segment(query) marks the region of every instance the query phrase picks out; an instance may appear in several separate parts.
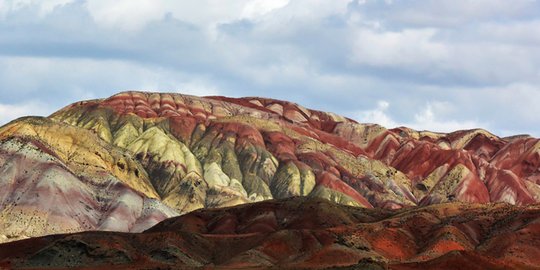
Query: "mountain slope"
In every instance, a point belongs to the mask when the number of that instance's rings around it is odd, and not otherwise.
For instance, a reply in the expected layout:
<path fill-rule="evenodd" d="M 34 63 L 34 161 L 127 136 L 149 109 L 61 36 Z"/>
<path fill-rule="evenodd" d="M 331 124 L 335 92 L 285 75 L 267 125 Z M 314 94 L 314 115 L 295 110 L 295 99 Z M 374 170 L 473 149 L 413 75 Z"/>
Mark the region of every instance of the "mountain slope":
<path fill-rule="evenodd" d="M 453 201 L 476 203 L 503 202 L 518 205 L 529 205 L 540 200 L 540 144 L 538 139 L 526 136 L 501 138 L 480 129 L 443 134 L 399 128 L 389 130 L 374 124 L 362 124 L 338 115 L 308 109 L 290 102 L 259 98 L 199 97 L 177 94 L 134 92 L 123 92 L 106 99 L 84 101 L 72 104 L 45 118 L 30 117 L 16 120 L 0 128 L 0 241 L 57 233 L 91 230 L 142 231 L 166 218 L 202 208 L 231 206 L 275 198 L 279 199 L 297 196 L 321 198 L 346 205 L 372 208 L 397 209 L 419 205 L 424 206 Z"/>
<path fill-rule="evenodd" d="M 159 196 L 150 183 L 143 167 L 121 149 L 105 143 L 91 132 L 42 118 L 25 118 L 0 129 L 0 241 L 12 240 L 46 234 L 93 230 L 141 231 L 168 217 L 175 216 L 177 212 L 161 203 Z"/>
<path fill-rule="evenodd" d="M 449 203 L 425 207 L 391 210 L 350 207 L 333 203 L 323 199 L 304 197 L 294 197 L 287 199 L 268 201 L 221 209 L 203 209 L 178 217 L 169 219 L 142 233 L 137 234 L 90 232 L 67 235 L 56 235 L 4 244 L 0 250 L 0 266 L 15 268 L 36 267 L 110 269 L 188 268 L 195 267 L 237 269 L 246 268 L 303 269 L 325 269 L 331 267 L 350 269 L 461 269 L 465 266 L 469 269 L 539 269 L 539 230 L 540 210 L 538 206 L 517 207 L 506 204 L 483 204 Z"/>

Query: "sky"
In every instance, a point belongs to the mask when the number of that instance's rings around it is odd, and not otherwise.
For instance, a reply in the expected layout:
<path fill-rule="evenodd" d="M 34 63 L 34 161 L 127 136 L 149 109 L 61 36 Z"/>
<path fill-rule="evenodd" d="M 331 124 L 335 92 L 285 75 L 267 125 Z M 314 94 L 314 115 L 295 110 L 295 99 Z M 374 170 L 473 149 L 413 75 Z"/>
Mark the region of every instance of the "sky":
<path fill-rule="evenodd" d="M 124 90 L 140 90 L 183 93 L 196 95 L 259 96 L 293 101 L 309 108 L 338 113 L 362 122 L 377 123 L 387 127 L 406 126 L 417 129 L 447 132 L 459 129 L 485 128 L 500 136 L 526 133 L 540 137 L 540 2 L 536 0 L 222 0 L 175 1 L 171 0 L 0 0 L 0 125 L 23 115 L 47 115 L 75 101 L 107 97 Z"/>

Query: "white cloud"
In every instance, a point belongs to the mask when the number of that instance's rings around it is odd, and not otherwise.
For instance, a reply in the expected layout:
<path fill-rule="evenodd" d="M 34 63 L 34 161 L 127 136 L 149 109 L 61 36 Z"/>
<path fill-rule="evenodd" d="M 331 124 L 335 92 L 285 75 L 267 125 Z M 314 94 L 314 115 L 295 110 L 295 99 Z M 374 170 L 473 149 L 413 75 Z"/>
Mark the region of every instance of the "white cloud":
<path fill-rule="evenodd" d="M 506 130 L 540 134 L 539 104 L 540 90 L 540 18 L 538 1 L 520 0 L 513 1 L 497 0 L 462 1 L 440 0 L 382 1 L 320 0 L 211 0 L 189 1 L 161 0 L 78 1 L 72 0 L 0 0 L 0 103 L 19 106 L 35 99 L 57 109 L 76 100 L 108 96 L 121 90 L 132 89 L 182 92 L 199 95 L 266 96 L 299 102 L 308 107 L 344 114 L 360 109 L 359 118 L 389 126 L 406 125 L 419 129 L 449 130 L 481 126 L 497 133 Z"/>
<path fill-rule="evenodd" d="M 476 39 L 480 39 L 486 42 L 505 44 L 524 45 L 540 45 L 540 19 L 531 19 L 533 20 L 513 21 L 505 23 L 490 22 L 482 23 L 476 28 L 471 29 L 462 34 L 472 42 Z"/>
<path fill-rule="evenodd" d="M 123 30 L 134 31 L 139 30 L 150 22 L 159 20 L 168 14 L 177 19 L 197 26 L 203 29 L 213 31 L 217 25 L 245 19 L 258 21 L 264 18 L 274 22 L 286 22 L 292 19 L 299 20 L 316 20 L 332 14 L 345 13 L 347 8 L 347 4 L 353 0 L 335 0 L 331 1 L 321 0 L 230 0 L 226 1 L 220 0 L 181 1 L 169 0 L 119 0 L 115 1 L 99 0 L 88 0 L 86 4 L 87 9 L 97 24 L 107 27 L 118 28 Z M 267 16 L 271 14 L 275 16 L 271 18 Z M 281 15 L 275 13 L 281 10 Z"/>
<path fill-rule="evenodd" d="M 469 120 L 463 121 L 449 120 L 440 118 L 439 114 L 450 109 L 448 102 L 439 102 L 435 101 L 426 103 L 425 106 L 415 113 L 414 114 L 414 121 L 410 122 L 403 122 L 395 120 L 390 114 L 389 110 L 390 106 L 389 102 L 383 100 L 377 101 L 377 107 L 371 110 L 361 111 L 357 113 L 356 117 L 360 122 L 369 123 L 376 123 L 388 128 L 392 128 L 400 126 L 404 126 L 418 130 L 426 130 L 438 132 L 450 132 L 460 130 L 478 128 L 488 128 L 487 124 Z"/>
<path fill-rule="evenodd" d="M 4 104 L 0 103 L 0 126 L 1 126 L 17 118 L 25 116 L 47 116 L 54 111 L 46 105 L 36 101 L 29 101 L 29 102 L 18 104 Z"/>
<path fill-rule="evenodd" d="M 418 79 L 418 75 L 425 79 L 444 81 L 452 81 L 456 83 L 471 82 L 477 84 L 506 84 L 518 81 L 537 80 L 537 75 L 540 71 L 540 50 L 538 46 L 540 40 L 532 33 L 537 32 L 538 23 L 520 23 L 526 30 L 518 26 L 502 25 L 490 23 L 482 24 L 463 30 L 453 30 L 433 28 L 419 28 L 390 31 L 383 28 L 360 27 L 355 30 L 355 38 L 351 45 L 352 55 L 352 64 L 359 66 L 367 66 L 379 68 L 386 68 L 406 74 L 411 74 L 410 79 Z"/>
<path fill-rule="evenodd" d="M 423 27 L 427 26 L 448 27 L 474 23 L 485 20 L 498 19 L 522 18 L 524 14 L 531 13 L 535 13 L 534 8 L 537 8 L 538 0 L 516 0 L 512 1 L 502 0 L 482 0 L 468 1 L 442 0 L 412 0 L 410 1 L 392 1 L 392 5 L 381 5 L 377 8 L 382 9 L 382 13 L 375 13 L 378 15 L 384 15 L 387 21 L 393 22 L 398 25 Z M 376 5 L 382 1 L 371 1 Z"/>
<path fill-rule="evenodd" d="M 107 27 L 119 28 L 124 30 L 133 31 L 139 30 L 151 22 L 162 19 L 165 15 L 169 14 L 178 20 L 192 24 L 207 30 L 213 30 L 216 25 L 242 19 L 256 19 L 282 7 L 286 6 L 289 2 L 288 0 L 275 0 L 271 1 L 253 0 L 230 0 L 226 2 L 219 0 L 184 1 L 164 0 L 119 0 L 115 1 L 99 0 L 91 0 L 87 2 L 87 8 L 97 24 Z"/>
<path fill-rule="evenodd" d="M 387 127 L 395 127 L 399 125 L 389 116 L 387 111 L 390 105 L 387 101 L 381 100 L 377 102 L 377 107 L 371 110 L 361 111 L 357 113 L 357 118 L 360 122 L 367 123 L 375 123 Z"/>
<path fill-rule="evenodd" d="M 242 17 L 250 19 L 256 19 L 257 17 L 265 15 L 277 9 L 282 8 L 289 4 L 289 0 L 275 0 L 271 1 L 263 0 L 252 0 L 245 5 L 242 11 Z"/>
<path fill-rule="evenodd" d="M 347 11 L 347 7 L 349 3 L 354 2 L 351 0 L 335 0 L 331 1 L 321 0 L 292 0 L 289 4 L 287 9 L 283 10 L 288 16 L 303 20 L 315 20 L 325 18 L 329 16 L 336 15 L 344 15 Z"/>
<path fill-rule="evenodd" d="M 438 30 L 429 28 L 425 29 L 413 29 L 396 32 L 386 31 L 375 31 L 370 29 L 362 28 L 357 31 L 353 48 L 354 59 L 356 63 L 382 67 L 407 67 L 413 69 L 427 69 L 438 63 L 448 59 L 448 48 L 443 44 L 434 41 L 434 37 Z"/>
<path fill-rule="evenodd" d="M 427 130 L 441 132 L 450 132 L 458 130 L 470 129 L 477 128 L 482 128 L 489 129 L 488 125 L 484 123 L 480 123 L 476 121 L 470 120 L 463 121 L 451 120 L 443 120 L 438 118 L 437 112 L 434 107 L 431 103 L 427 103 L 425 108 L 421 111 L 415 114 L 414 118 L 414 122 L 406 125 L 414 129 L 421 130 Z"/>
<path fill-rule="evenodd" d="M 57 8 L 70 3 L 75 0 L 2 0 L 0 3 L 0 16 L 4 16 L 9 13 L 18 11 L 19 10 L 27 8 L 37 8 L 38 14 L 41 17 L 46 16 L 56 8 Z"/>
<path fill-rule="evenodd" d="M 196 95 L 218 95 L 220 91 L 219 87 L 203 75 L 195 75 L 187 73 L 183 73 L 160 67 L 135 64 L 128 61 L 99 59 L 78 59 L 74 58 L 54 59 L 34 57 L 0 57 L 0 89 L 9 89 L 11 96 L 21 95 L 26 96 L 39 96 L 50 101 L 61 98 L 67 102 L 74 102 L 78 100 L 104 97 L 110 94 L 126 90 L 137 90 L 179 92 Z M 62 82 L 63 88 L 54 88 L 58 81 Z M 51 92 L 54 97 L 43 92 Z M 25 107 L 31 112 L 32 107 Z"/>
<path fill-rule="evenodd" d="M 161 1 L 147 0 L 117 0 L 113 1 L 103 0 L 91 0 L 86 2 L 86 5 L 91 15 L 96 23 L 103 26 L 119 28 L 123 30 L 137 30 L 141 28 L 151 21 L 155 21 L 161 19 L 164 15 L 166 11 L 164 6 Z"/>
<path fill-rule="evenodd" d="M 42 1 L 36 1 L 39 2 L 41 4 L 40 9 L 40 15 L 43 16 L 47 15 L 51 12 L 56 8 L 59 8 L 65 5 L 73 2 L 75 0 L 44 0 L 46 1 L 40 0 Z"/>
<path fill-rule="evenodd" d="M 141 88 L 135 90 L 157 91 L 168 92 L 174 92 L 184 94 L 194 95 L 199 96 L 211 96 L 220 95 L 220 91 L 218 87 L 211 83 L 210 80 L 204 79 L 193 79 L 193 78 L 180 81 L 169 82 L 170 86 L 166 88 L 162 86 L 166 81 L 162 79 L 162 75 L 154 73 L 150 78 L 141 83 Z"/>
<path fill-rule="evenodd" d="M 483 87 L 475 89 L 468 88 L 462 89 L 456 89 L 456 99 L 464 103 L 464 107 L 469 107 L 468 112 L 478 115 L 485 114 L 491 114 L 494 119 L 502 126 L 506 126 L 506 129 L 516 129 L 521 123 L 529 123 L 521 127 L 521 132 L 530 132 L 537 129 L 533 127 L 540 124 L 540 120 L 537 115 L 540 115 L 540 86 L 535 84 L 523 83 L 513 83 L 508 85 Z"/>

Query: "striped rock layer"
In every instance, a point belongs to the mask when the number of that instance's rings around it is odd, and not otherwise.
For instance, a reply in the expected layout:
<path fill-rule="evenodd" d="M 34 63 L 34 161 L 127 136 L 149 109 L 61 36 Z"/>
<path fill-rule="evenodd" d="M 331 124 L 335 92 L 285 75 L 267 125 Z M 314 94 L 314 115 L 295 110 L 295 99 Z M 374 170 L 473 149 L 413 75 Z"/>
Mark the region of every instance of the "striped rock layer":
<path fill-rule="evenodd" d="M 16 120 L 0 128 L 0 242 L 48 234 L 94 230 L 140 232 L 167 218 L 202 208 L 224 207 L 265 200 L 303 196 L 326 199 L 336 203 L 367 208 L 397 209 L 456 201 L 474 203 L 504 202 L 521 206 L 537 202 L 540 198 L 540 143 L 538 139 L 525 136 L 500 138 L 482 129 L 459 131 L 447 134 L 413 130 L 406 128 L 387 129 L 375 124 L 362 124 L 335 114 L 311 110 L 290 102 L 260 98 L 198 97 L 178 94 L 123 92 L 106 99 L 84 101 L 72 104 L 47 117 L 29 117 Z"/>
<path fill-rule="evenodd" d="M 0 268 L 13 269 L 70 269 L 74 268 L 93 269 L 372 269 L 377 270 L 392 269 L 396 270 L 417 269 L 470 269 L 474 270 L 493 269 L 539 269 L 540 261 L 540 209 L 539 205 L 522 207 L 505 204 L 476 204 L 456 202 L 413 208 L 404 208 L 397 210 L 358 208 L 334 203 L 319 198 L 296 197 L 216 209 L 202 209 L 164 221 L 144 232 L 135 234 L 112 232 L 85 232 L 74 234 L 48 236 L 8 243 L 0 246 Z"/>

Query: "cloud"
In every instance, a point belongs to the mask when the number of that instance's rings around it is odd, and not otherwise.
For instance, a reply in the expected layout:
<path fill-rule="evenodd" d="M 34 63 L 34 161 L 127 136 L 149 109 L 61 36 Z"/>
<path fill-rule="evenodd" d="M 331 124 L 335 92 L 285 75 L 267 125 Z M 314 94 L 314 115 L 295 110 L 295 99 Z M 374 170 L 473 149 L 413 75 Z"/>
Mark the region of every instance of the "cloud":
<path fill-rule="evenodd" d="M 16 104 L 23 102 L 29 97 L 39 97 L 42 102 L 52 104 L 58 108 L 79 100 L 103 97 L 125 90 L 142 90 L 172 92 L 179 92 L 196 95 L 220 95 L 220 89 L 207 78 L 201 75 L 186 73 L 181 73 L 174 70 L 148 65 L 139 65 L 120 60 L 67 58 L 63 59 L 53 59 L 37 57 L 0 57 L 0 89 L 5 89 L 7 94 L 2 96 L 2 101 Z M 62 87 L 58 87 L 58 82 L 62 82 Z"/>
<path fill-rule="evenodd" d="M 145 0 L 118 0 L 114 1 L 98 0 L 86 1 L 86 6 L 91 16 L 97 24 L 107 27 L 112 27 L 127 31 L 138 30 L 150 22 L 159 20 L 163 17 L 166 11 L 164 6 L 161 1 Z"/>
<path fill-rule="evenodd" d="M 258 17 L 263 16 L 275 10 L 283 7 L 289 4 L 289 0 L 278 0 L 272 1 L 258 0 L 254 0 L 247 3 L 244 7 L 242 11 L 242 18 L 251 19 L 255 19 Z"/>
<path fill-rule="evenodd" d="M 418 130 L 427 130 L 441 132 L 450 132 L 458 130 L 481 128 L 489 129 L 488 124 L 484 123 L 480 123 L 476 121 L 470 120 L 465 121 L 447 120 L 443 120 L 439 119 L 435 106 L 431 103 L 427 103 L 425 108 L 420 112 L 415 114 L 415 121 L 408 126 Z"/>
<path fill-rule="evenodd" d="M 387 111 L 390 105 L 387 101 L 381 100 L 377 102 L 377 107 L 373 109 L 358 112 L 355 118 L 359 119 L 361 122 L 370 123 L 375 123 L 383 126 L 389 128 L 396 127 L 400 125 L 389 116 Z"/>
<path fill-rule="evenodd" d="M 18 11 L 26 9 L 35 9 L 39 17 L 43 17 L 47 15 L 52 12 L 55 8 L 59 8 L 74 1 L 74 0 L 5 0 L 0 2 L 0 16 L 4 16 L 10 13 L 15 13 Z"/>
<path fill-rule="evenodd" d="M 470 129 L 483 127 L 484 128 L 488 128 L 488 124 L 469 120 L 465 121 L 447 120 L 441 118 L 439 114 L 441 112 L 451 110 L 450 104 L 442 102 L 427 102 L 424 107 L 414 113 L 414 121 L 408 122 L 402 122 L 396 121 L 389 113 L 390 103 L 383 100 L 379 100 L 375 109 L 357 112 L 357 119 L 363 122 L 370 123 L 376 123 L 388 128 L 391 128 L 403 126 L 412 128 L 420 131 L 422 130 L 426 130 L 438 132 L 450 132 L 460 130 Z"/>
<path fill-rule="evenodd" d="M 364 4 L 359 6 L 359 8 L 366 10 L 370 17 L 383 18 L 390 24 L 395 27 L 458 27 L 466 24 L 470 26 L 475 23 L 494 20 L 520 20 L 537 16 L 535 9 L 539 7 L 540 3 L 536 0 L 518 0 L 514 1 L 498 0 L 488 0 L 462 1 L 458 2 L 450 0 L 422 0 L 400 1 L 387 1 L 367 0 Z"/>
<path fill-rule="evenodd" d="M 305 1 L 275 0 L 271 1 L 257 0 L 229 0 L 225 3 L 220 0 L 203 0 L 195 2 L 166 0 L 121 0 L 112 2 L 104 0 L 92 0 L 85 2 L 88 12 L 97 24 L 107 27 L 111 27 L 129 31 L 141 30 L 145 25 L 168 16 L 204 29 L 212 28 L 217 25 L 246 19 L 258 21 L 268 15 L 288 6 L 288 10 L 284 10 L 285 18 L 290 19 L 293 15 L 296 19 L 307 18 L 317 18 L 338 10 L 345 11 L 350 0 L 322 1 Z"/>
<path fill-rule="evenodd" d="M 46 116 L 54 112 L 54 109 L 38 101 L 32 101 L 32 100 L 25 103 L 13 104 L 4 104 L 0 103 L 0 127 L 7 123 L 15 119 L 20 117 L 33 115 L 36 116 Z"/>
<path fill-rule="evenodd" d="M 540 28 L 539 1 L 521 0 L 468 1 L 432 0 L 391 1 L 375 0 L 280 0 L 272 1 L 250 0 L 213 0 L 187 1 L 159 0 L 106 1 L 98 0 L 55 0 L 51 1 L 12 0 L 0 2 L 0 102 L 17 107 L 36 99 L 52 108 L 60 108 L 76 100 L 109 96 L 119 91 L 130 89 L 176 91 L 200 95 L 263 96 L 294 101 L 315 109 L 331 111 L 361 120 L 378 122 L 388 126 L 405 125 L 420 129 L 429 128 L 440 130 L 475 127 L 489 128 L 499 135 L 511 132 L 540 134 L 540 119 L 536 118 L 540 92 Z"/>
<path fill-rule="evenodd" d="M 448 49 L 443 43 L 437 42 L 433 39 L 438 30 L 432 29 L 416 29 L 404 30 L 399 32 L 383 31 L 376 31 L 369 29 L 361 29 L 357 31 L 353 49 L 354 59 L 357 64 L 364 64 L 379 67 L 395 67 L 415 69 L 419 71 L 424 71 L 440 62 L 448 59 Z"/>

